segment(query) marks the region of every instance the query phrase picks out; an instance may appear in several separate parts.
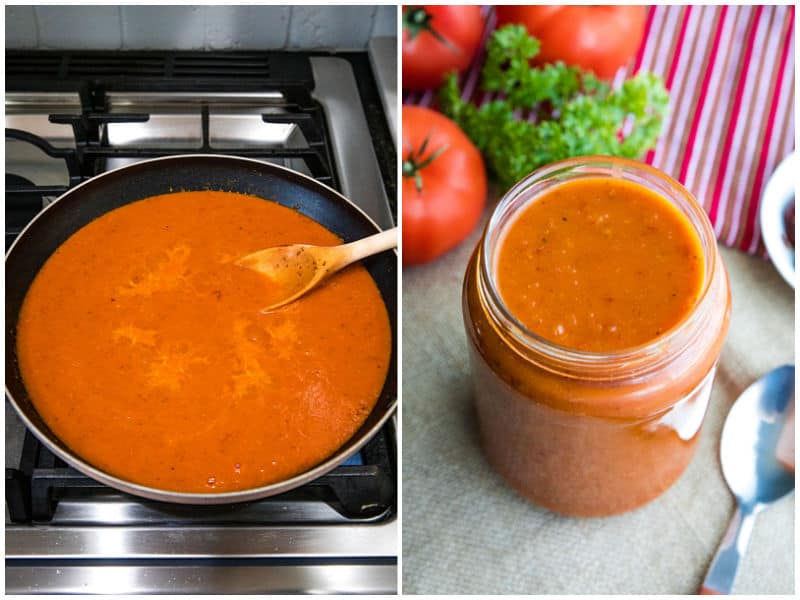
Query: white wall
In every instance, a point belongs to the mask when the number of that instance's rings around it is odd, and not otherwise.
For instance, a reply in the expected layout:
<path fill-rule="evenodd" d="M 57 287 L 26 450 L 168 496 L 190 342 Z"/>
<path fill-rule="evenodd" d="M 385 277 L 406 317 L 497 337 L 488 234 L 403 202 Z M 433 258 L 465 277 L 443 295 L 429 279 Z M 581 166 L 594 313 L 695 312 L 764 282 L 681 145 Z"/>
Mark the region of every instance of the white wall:
<path fill-rule="evenodd" d="M 239 6 L 132 6 L 5 6 L 6 49 L 110 49 L 243 50 L 284 49 L 364 49 L 371 36 L 395 36 L 397 5 L 369 6 L 259 6 L 255 5 Z"/>

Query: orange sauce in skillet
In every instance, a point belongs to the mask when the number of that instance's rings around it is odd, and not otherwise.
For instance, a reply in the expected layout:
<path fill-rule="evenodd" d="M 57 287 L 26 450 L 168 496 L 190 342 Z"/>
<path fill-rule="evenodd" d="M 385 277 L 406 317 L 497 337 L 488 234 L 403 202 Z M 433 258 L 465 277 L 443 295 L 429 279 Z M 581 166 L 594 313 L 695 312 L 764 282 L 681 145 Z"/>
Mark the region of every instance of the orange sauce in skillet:
<path fill-rule="evenodd" d="M 384 383 L 391 354 L 391 336 L 388 314 L 374 281 L 361 265 L 348 268 L 302 299 L 273 312 L 261 313 L 270 285 L 263 276 L 232 264 L 237 258 L 264 247 L 293 243 L 335 245 L 342 241 L 318 223 L 276 203 L 232 192 L 178 192 L 138 201 L 105 214 L 75 233 L 45 262 L 26 295 L 18 325 L 18 356 L 25 386 L 35 406 L 53 432 L 84 460 L 115 476 L 150 487 L 183 492 L 223 492 L 253 488 L 294 476 L 325 460 L 354 434 L 374 407 Z"/>

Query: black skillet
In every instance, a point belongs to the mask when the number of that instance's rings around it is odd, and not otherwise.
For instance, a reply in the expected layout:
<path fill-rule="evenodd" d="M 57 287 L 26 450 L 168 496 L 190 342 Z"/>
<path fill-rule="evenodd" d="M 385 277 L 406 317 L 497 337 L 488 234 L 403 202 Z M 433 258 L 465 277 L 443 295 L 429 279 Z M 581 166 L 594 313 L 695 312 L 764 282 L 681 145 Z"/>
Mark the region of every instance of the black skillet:
<path fill-rule="evenodd" d="M 181 493 L 142 486 L 108 474 L 87 463 L 58 439 L 39 416 L 30 399 L 21 378 L 16 352 L 16 330 L 19 312 L 26 293 L 38 271 L 53 252 L 76 231 L 104 213 L 129 203 L 152 196 L 177 191 L 210 190 L 232 191 L 272 200 L 294 209 L 318 222 L 348 242 L 376 233 L 380 229 L 368 216 L 343 196 L 313 179 L 289 169 L 244 158 L 213 155 L 185 155 L 148 160 L 107 172 L 71 189 L 40 213 L 21 233 L 10 248 L 6 257 L 6 393 L 11 403 L 27 426 L 49 449 L 71 466 L 94 479 L 117 489 L 155 500 L 193 504 L 216 504 L 249 501 L 283 492 L 313 480 L 336 467 L 360 449 L 380 428 L 391 415 L 397 401 L 397 254 L 391 250 L 362 261 L 377 284 L 389 314 L 393 339 L 393 348 L 388 375 L 379 399 L 363 425 L 345 445 L 323 463 L 290 479 L 253 489 L 215 494 Z"/>

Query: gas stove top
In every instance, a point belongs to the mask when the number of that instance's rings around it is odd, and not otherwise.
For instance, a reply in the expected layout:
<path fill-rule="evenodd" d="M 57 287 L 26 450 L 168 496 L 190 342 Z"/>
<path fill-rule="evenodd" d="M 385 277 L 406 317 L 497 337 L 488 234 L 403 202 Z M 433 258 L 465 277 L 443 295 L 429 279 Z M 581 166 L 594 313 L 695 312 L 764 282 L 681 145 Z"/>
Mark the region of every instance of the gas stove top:
<path fill-rule="evenodd" d="M 106 170 L 146 158 L 197 152 L 245 156 L 293 168 L 343 192 L 384 228 L 394 225 L 396 211 L 395 154 L 366 54 L 119 52 L 6 52 L 6 247 L 41 209 L 71 187 Z M 391 420 L 354 458 L 318 480 L 287 493 L 251 503 L 225 506 L 179 506 L 143 500 L 105 487 L 64 465 L 26 430 L 7 403 L 6 410 L 6 593 L 272 593 L 305 592 L 395 593 L 397 577 L 397 483 L 395 422 Z"/>

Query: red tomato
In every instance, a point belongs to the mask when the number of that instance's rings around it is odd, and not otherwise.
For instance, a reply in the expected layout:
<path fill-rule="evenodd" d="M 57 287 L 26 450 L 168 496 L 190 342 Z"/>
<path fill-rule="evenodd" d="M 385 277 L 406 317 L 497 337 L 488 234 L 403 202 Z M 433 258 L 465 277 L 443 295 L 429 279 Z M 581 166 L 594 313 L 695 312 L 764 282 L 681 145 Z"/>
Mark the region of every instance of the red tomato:
<path fill-rule="evenodd" d="M 414 106 L 404 106 L 402 114 L 403 171 L 402 200 L 402 253 L 404 265 L 417 264 L 431 261 L 460 243 L 474 228 L 481 217 L 487 194 L 487 180 L 482 158 L 478 150 L 453 121 L 433 110 Z"/>
<path fill-rule="evenodd" d="M 529 33 L 540 41 L 541 47 L 535 62 L 541 64 L 559 61 L 593 71 L 600 78 L 608 79 L 614 76 L 619 67 L 626 65 L 634 56 L 642 42 L 647 9 L 643 6 L 624 5 L 606 6 L 529 6 L 507 5 L 496 7 L 497 23 L 498 27 L 511 23 L 523 24 Z"/>
<path fill-rule="evenodd" d="M 484 23 L 479 6 L 406 6 L 403 11 L 402 79 L 404 89 L 417 90 L 439 86 L 445 74 L 451 71 L 462 72 L 469 66 L 480 43 Z"/>

